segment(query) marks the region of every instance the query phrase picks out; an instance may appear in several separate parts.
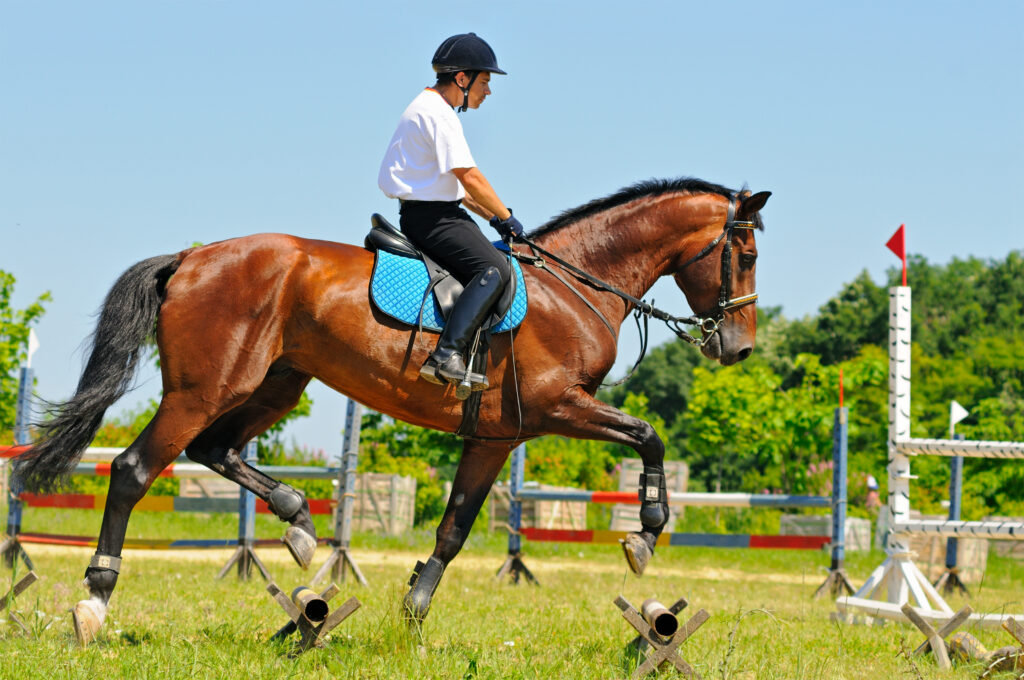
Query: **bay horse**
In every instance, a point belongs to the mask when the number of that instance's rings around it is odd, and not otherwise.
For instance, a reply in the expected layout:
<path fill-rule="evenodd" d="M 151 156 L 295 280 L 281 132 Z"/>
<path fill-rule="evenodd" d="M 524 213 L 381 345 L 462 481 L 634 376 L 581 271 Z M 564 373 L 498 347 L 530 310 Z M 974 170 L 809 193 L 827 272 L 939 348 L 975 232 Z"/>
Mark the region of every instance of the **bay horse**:
<path fill-rule="evenodd" d="M 106 297 L 93 338 L 92 349 L 74 396 L 54 407 L 33 447 L 13 462 L 27 491 L 50 492 L 66 480 L 96 432 L 106 409 L 130 388 L 143 344 L 155 329 L 164 392 L 156 414 L 135 441 L 112 462 L 109 491 L 96 550 L 84 577 L 91 597 L 76 604 L 72 616 L 79 644 L 88 644 L 101 628 L 118 576 L 129 514 L 162 470 L 182 452 L 264 499 L 273 513 L 289 524 L 284 539 L 300 567 L 309 567 L 316 545 L 315 531 L 304 495 L 245 464 L 238 451 L 293 408 L 312 377 L 374 410 L 415 425 L 453 433 L 459 428 L 463 406 L 452 391 L 418 379 L 419 369 L 435 340 L 382 314 L 371 302 L 367 291 L 375 255 L 361 247 L 279 234 L 258 234 L 146 259 L 124 272 Z M 664 445 L 650 425 L 594 398 L 615 360 L 620 325 L 659 277 L 672 275 L 693 310 L 706 313 L 700 325 L 702 354 L 727 366 L 748 357 L 755 343 L 755 228 L 764 229 L 759 214 L 770 193 L 735 192 L 697 179 L 649 180 L 564 213 L 529 235 L 546 266 L 523 266 L 530 308 L 519 330 L 493 336 L 487 368 L 493 388 L 481 393 L 477 431 L 465 439 L 449 502 L 437 530 L 434 552 L 418 573 L 404 601 L 408 617 L 422 623 L 445 567 L 460 550 L 491 487 L 514 445 L 545 434 L 613 442 L 634 448 L 645 465 L 640 487 L 642 531 L 630 534 L 623 546 L 631 570 L 641 575 L 669 516 L 663 471 Z M 551 256 L 587 272 L 555 273 Z M 515 244 L 513 251 L 527 257 L 531 246 Z"/>

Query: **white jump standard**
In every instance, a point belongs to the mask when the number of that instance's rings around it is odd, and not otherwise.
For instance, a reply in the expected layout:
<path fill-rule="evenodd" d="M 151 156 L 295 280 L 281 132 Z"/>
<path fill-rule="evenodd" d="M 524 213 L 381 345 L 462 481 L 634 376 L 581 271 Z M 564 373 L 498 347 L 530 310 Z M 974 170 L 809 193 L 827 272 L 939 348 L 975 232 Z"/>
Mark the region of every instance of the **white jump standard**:
<path fill-rule="evenodd" d="M 888 507 L 892 524 L 886 547 L 888 557 L 871 575 L 854 596 L 838 598 L 837 607 L 841 613 L 858 613 L 878 617 L 907 620 L 900 608 L 912 598 L 918 614 L 924 619 L 943 621 L 955 614 L 914 562 L 907 539 L 912 535 L 928 534 L 951 537 L 977 537 L 1001 540 L 1024 540 L 1024 523 L 933 520 L 914 520 L 910 518 L 910 456 L 934 455 L 1013 459 L 1024 458 L 1024 443 L 1012 442 L 918 439 L 911 438 L 911 288 L 904 286 L 890 288 L 889 341 Z M 969 620 L 987 626 L 999 626 L 1010 614 L 973 615 Z M 887 599 L 876 599 L 885 590 Z"/>

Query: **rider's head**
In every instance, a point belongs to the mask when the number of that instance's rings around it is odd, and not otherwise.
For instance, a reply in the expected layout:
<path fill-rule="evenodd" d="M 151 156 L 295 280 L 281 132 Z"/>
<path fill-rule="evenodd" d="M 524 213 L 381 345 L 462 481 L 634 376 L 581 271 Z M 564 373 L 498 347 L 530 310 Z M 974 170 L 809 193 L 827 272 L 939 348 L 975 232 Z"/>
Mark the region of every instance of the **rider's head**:
<path fill-rule="evenodd" d="M 458 109 L 463 112 L 468 108 L 478 108 L 490 91 L 488 84 L 492 73 L 506 75 L 505 71 L 499 68 L 493 51 L 487 43 L 473 33 L 455 35 L 445 40 L 437 49 L 432 60 L 432 66 L 437 75 L 437 86 L 440 91 L 444 92 L 456 89 L 461 92 L 461 104 Z"/>

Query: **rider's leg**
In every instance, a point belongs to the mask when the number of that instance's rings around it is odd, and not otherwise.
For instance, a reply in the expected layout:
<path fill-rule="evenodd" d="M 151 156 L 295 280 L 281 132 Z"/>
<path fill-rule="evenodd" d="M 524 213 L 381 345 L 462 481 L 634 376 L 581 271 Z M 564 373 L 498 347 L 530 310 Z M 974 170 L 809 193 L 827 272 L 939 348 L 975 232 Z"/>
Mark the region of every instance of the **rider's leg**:
<path fill-rule="evenodd" d="M 416 245 L 449 271 L 464 285 L 464 291 L 452 311 L 436 348 L 421 370 L 421 378 L 440 384 L 445 381 L 460 383 L 466 376 L 465 356 L 476 331 L 485 320 L 511 278 L 511 269 L 506 257 L 490 243 L 466 212 L 455 203 L 404 202 L 402 206 L 401 229 Z M 474 390 L 487 388 L 486 376 L 470 374 L 470 381 Z"/>
<path fill-rule="evenodd" d="M 490 266 L 471 280 L 460 296 L 449 317 L 436 347 L 421 369 L 420 374 L 424 379 L 440 384 L 443 379 L 456 385 L 465 378 L 467 371 L 466 358 L 467 350 L 477 330 L 491 313 L 491 309 L 502 293 L 505 284 L 497 268 Z M 485 389 L 489 386 L 486 375 L 470 373 L 470 381 L 473 390 Z"/>

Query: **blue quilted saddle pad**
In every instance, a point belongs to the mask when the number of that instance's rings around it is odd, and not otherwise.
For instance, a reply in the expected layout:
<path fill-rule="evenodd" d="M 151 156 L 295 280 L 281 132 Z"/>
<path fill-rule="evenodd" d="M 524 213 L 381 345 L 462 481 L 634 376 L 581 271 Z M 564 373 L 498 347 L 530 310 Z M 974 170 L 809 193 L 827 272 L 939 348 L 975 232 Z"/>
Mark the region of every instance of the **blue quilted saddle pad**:
<path fill-rule="evenodd" d="M 380 311 L 397 320 L 413 326 L 420 325 L 420 313 L 422 305 L 422 327 L 434 331 L 441 331 L 446 323 L 432 293 L 424 306 L 423 298 L 429 282 L 428 270 L 422 260 L 398 255 L 381 249 L 376 252 L 377 259 L 370 284 L 370 298 Z M 519 261 L 513 258 L 512 263 L 516 279 L 515 297 L 508 311 L 500 323 L 491 327 L 490 332 L 501 332 L 516 329 L 527 315 L 527 292 Z M 507 253 L 508 247 L 499 240 L 494 246 Z"/>

